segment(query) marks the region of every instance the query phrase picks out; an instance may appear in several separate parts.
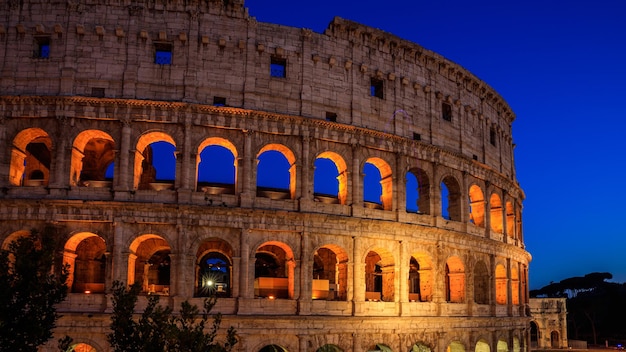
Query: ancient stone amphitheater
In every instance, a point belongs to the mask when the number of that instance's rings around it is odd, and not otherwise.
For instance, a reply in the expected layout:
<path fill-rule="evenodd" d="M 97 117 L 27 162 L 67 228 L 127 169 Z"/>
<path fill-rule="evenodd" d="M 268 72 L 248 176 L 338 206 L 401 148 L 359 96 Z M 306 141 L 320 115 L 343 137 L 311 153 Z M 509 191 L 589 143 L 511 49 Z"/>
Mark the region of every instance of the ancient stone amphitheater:
<path fill-rule="evenodd" d="M 380 30 L 339 18 L 333 19 L 324 33 L 259 22 L 249 15 L 242 0 L 9 0 L 1 2 L 0 47 L 0 242 L 3 246 L 32 230 L 53 225 L 62 239 L 58 259 L 71 266 L 69 298 L 57 308 L 62 314 L 55 336 L 71 335 L 77 351 L 111 351 L 106 338 L 111 308 L 109 291 L 114 281 L 142 282 L 143 293 L 161 295 L 161 302 L 177 308 L 184 299 L 200 305 L 205 295 L 219 295 L 217 310 L 224 314 L 223 327 L 234 325 L 239 337 L 238 351 L 527 351 L 529 331 L 527 274 L 530 257 L 524 246 L 521 228 L 522 191 L 516 179 L 511 126 L 515 116 L 499 94 L 464 68 L 427 49 Z M 56 341 L 51 341 L 45 350 L 56 351 Z"/>

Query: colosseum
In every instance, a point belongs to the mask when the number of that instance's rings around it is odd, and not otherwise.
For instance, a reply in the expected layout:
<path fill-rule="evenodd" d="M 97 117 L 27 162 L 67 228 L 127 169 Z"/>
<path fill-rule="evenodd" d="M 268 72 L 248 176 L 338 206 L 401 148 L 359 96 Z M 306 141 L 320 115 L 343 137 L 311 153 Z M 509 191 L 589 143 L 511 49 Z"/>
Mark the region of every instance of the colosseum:
<path fill-rule="evenodd" d="M 324 351 L 517 352 L 529 350 L 528 279 L 530 256 L 524 247 L 521 222 L 523 193 L 516 179 L 512 133 L 513 111 L 495 90 L 459 65 L 434 52 L 386 32 L 340 18 L 333 18 L 324 33 L 256 21 L 242 0 L 3 0 L 0 30 L 0 240 L 2 247 L 33 230 L 53 225 L 60 237 L 59 260 L 70 265 L 69 297 L 57 307 L 61 315 L 54 336 L 71 335 L 76 351 L 111 351 L 106 335 L 110 330 L 110 289 L 115 281 L 142 283 L 141 304 L 147 295 L 161 295 L 161 303 L 176 308 L 185 300 L 201 306 L 204 296 L 218 294 L 216 310 L 223 314 L 222 327 L 234 326 L 239 340 L 237 351 Z M 54 338 L 42 350 L 57 351 Z"/>

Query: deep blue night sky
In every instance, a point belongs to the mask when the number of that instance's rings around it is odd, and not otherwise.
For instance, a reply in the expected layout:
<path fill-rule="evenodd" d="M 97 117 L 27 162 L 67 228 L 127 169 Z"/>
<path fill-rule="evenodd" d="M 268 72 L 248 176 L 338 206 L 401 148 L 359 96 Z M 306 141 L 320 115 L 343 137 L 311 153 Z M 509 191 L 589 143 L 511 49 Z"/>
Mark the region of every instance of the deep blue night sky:
<path fill-rule="evenodd" d="M 389 32 L 436 52 L 466 68 L 495 89 L 509 104 L 517 116 L 513 129 L 518 179 L 526 194 L 523 213 L 525 243 L 533 258 L 530 267 L 530 289 L 539 288 L 551 282 L 596 271 L 611 272 L 617 282 L 626 282 L 626 264 L 623 258 L 626 250 L 626 190 L 624 186 L 626 119 L 626 2 L 620 0 L 572 1 L 531 0 L 507 2 L 499 0 L 481 1 L 434 1 L 404 0 L 383 2 L 370 0 L 318 1 L 246 0 L 250 15 L 259 21 L 323 31 L 335 15 Z"/>

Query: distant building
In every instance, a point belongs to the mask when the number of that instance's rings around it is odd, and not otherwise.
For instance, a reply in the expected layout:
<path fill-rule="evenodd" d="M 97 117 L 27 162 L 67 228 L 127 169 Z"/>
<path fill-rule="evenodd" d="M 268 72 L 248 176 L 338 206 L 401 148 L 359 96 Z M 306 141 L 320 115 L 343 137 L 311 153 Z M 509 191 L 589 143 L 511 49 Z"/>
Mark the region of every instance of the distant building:
<path fill-rule="evenodd" d="M 567 298 L 530 298 L 529 302 L 530 316 L 532 317 L 530 334 L 531 348 L 536 349 L 561 348 L 565 348 L 569 347 L 567 333 L 567 313 L 566 302 Z"/>
<path fill-rule="evenodd" d="M 77 351 L 111 351 L 106 339 L 110 321 L 111 303 L 108 294 L 114 280 L 142 283 L 143 295 L 161 295 L 163 303 L 177 308 L 184 299 L 200 306 L 204 296 L 215 293 L 220 297 L 216 309 L 224 315 L 223 326 L 235 326 L 240 340 L 238 351 L 349 351 L 518 352 L 528 350 L 529 330 L 527 275 L 530 256 L 525 248 L 521 223 L 524 194 L 516 178 L 512 135 L 513 111 L 495 90 L 461 66 L 433 52 L 388 33 L 336 17 L 323 33 L 255 21 L 240 0 L 25 0 L 0 3 L 0 182 L 0 244 L 4 245 L 34 229 L 53 224 L 63 236 L 58 262 L 71 265 L 70 297 L 61 305 L 57 336 L 71 335 Z M 45 351 L 56 351 L 56 341 L 51 341 Z"/>

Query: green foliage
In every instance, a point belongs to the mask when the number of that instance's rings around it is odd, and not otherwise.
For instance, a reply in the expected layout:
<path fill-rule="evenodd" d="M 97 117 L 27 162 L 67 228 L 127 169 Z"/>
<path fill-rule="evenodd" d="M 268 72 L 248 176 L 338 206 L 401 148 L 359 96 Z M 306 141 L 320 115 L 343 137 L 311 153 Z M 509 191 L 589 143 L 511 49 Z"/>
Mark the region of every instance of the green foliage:
<path fill-rule="evenodd" d="M 206 333 L 206 326 L 209 320 L 209 313 L 216 303 L 216 297 L 205 299 L 202 313 L 196 306 L 186 301 L 182 302 L 179 314 L 173 314 L 172 309 L 158 304 L 160 296 L 148 296 L 148 305 L 136 322 L 133 317 L 141 286 L 137 283 L 128 288 L 121 282 L 114 282 L 112 292 L 113 312 L 111 318 L 111 332 L 107 336 L 113 350 L 117 352 L 133 351 L 142 352 L 170 352 L 178 351 L 201 352 L 229 352 L 237 342 L 234 329 L 230 327 L 227 332 L 226 341 L 223 345 L 215 341 L 221 322 L 221 314 L 212 315 L 212 325 Z"/>
<path fill-rule="evenodd" d="M 42 233 L 34 231 L 28 236 L 23 236 L 10 243 L 7 250 L 0 250 L 0 352 L 9 351 L 16 352 L 36 352 L 38 346 L 42 345 L 52 337 L 52 332 L 59 317 L 56 311 L 55 305 L 63 301 L 67 294 L 68 267 L 62 267 L 57 274 L 52 272 L 59 237 L 56 230 L 51 227 L 46 227 Z"/>

